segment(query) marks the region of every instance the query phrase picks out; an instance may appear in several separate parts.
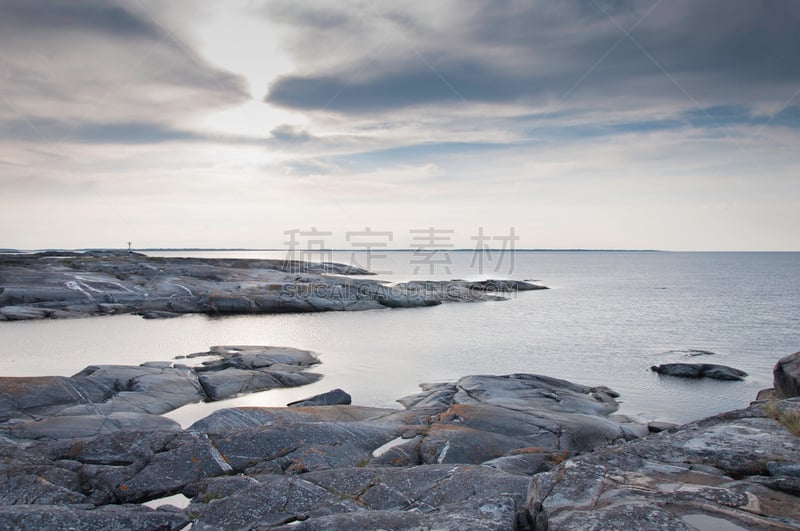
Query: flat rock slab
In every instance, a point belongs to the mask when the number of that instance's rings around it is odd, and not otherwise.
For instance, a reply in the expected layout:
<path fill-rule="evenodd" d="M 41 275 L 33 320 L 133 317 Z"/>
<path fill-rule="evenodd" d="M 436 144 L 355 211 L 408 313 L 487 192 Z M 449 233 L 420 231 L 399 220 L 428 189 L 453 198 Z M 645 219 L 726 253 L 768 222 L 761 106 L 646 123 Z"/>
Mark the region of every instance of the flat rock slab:
<path fill-rule="evenodd" d="M 387 468 L 348 468 L 304 474 L 300 476 L 265 475 L 245 478 L 222 478 L 209 480 L 189 492 L 195 497 L 186 511 L 198 515 L 192 529 L 250 529 L 292 524 L 288 529 L 382 529 L 415 529 L 422 528 L 451 529 L 513 529 L 524 500 L 528 479 L 485 467 L 426 465 L 407 469 Z"/>
<path fill-rule="evenodd" d="M 530 523 L 536 529 L 565 530 L 601 529 L 800 529 L 800 440 L 777 422 L 766 416 L 762 404 L 744 410 L 728 413 L 686 425 L 674 432 L 665 432 L 619 447 L 609 448 L 575 458 L 531 480 L 527 503 Z"/>
<path fill-rule="evenodd" d="M 651 367 L 651 370 L 658 373 L 658 374 L 686 378 L 708 378 L 729 381 L 742 381 L 747 375 L 747 373 L 738 369 L 722 365 L 712 364 L 669 363 Z"/>
<path fill-rule="evenodd" d="M 123 431 L 180 431 L 181 427 L 177 422 L 159 415 L 119 412 L 106 415 L 90 415 L 45 417 L 37 421 L 20 423 L 15 423 L 5 428 L 0 427 L 0 432 L 4 431 L 11 437 L 18 439 L 61 439 L 95 437 L 99 435 Z"/>
<path fill-rule="evenodd" d="M 176 258 L 149 257 L 136 253 L 113 252 L 4 254 L 0 266 L 0 321 L 80 317 L 126 313 L 134 313 L 149 319 L 168 318 L 190 313 L 214 315 L 367 310 L 432 306 L 446 302 L 467 302 L 502 299 L 504 294 L 545 288 L 531 283 L 509 280 L 489 280 L 477 282 L 453 281 L 430 283 L 410 283 L 388 286 L 377 280 L 351 277 L 372 274 L 367 271 L 347 265 L 331 263 L 313 263 L 283 260 Z"/>
<path fill-rule="evenodd" d="M 77 508 L 61 505 L 16 505 L 14 506 L 0 506 L 0 521 L 3 527 L 8 529 L 37 531 L 45 529 L 71 529 L 94 530 L 131 529 L 180 529 L 188 524 L 189 520 L 183 512 L 155 510 L 142 506 L 117 506 L 113 505 L 95 508 Z"/>
<path fill-rule="evenodd" d="M 218 400 L 250 392 L 303 385 L 317 381 L 321 376 L 305 371 L 320 362 L 312 352 L 282 347 L 250 346 L 218 346 L 201 355 L 210 358 L 195 368 L 169 362 L 150 362 L 137 366 L 103 365 L 90 366 L 71 377 L 0 377 L 0 435 L 24 438 L 64 438 L 93 436 L 119 429 L 134 430 L 173 430 L 174 422 L 157 416 L 193 402 Z"/>

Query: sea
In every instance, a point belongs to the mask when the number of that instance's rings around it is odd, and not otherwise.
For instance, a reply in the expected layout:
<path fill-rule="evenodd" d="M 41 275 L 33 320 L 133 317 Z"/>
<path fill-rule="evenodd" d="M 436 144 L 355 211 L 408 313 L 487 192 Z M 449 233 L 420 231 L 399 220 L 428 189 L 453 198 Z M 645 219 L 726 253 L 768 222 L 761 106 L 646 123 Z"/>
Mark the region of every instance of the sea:
<path fill-rule="evenodd" d="M 213 317 L 190 315 L 168 320 L 148 320 L 129 315 L 76 319 L 0 323 L 0 374 L 7 376 L 71 375 L 92 364 L 136 364 L 206 351 L 213 345 L 268 345 L 296 347 L 317 352 L 321 363 L 313 369 L 323 377 L 316 383 L 298 388 L 260 392 L 216 403 L 191 404 L 166 415 L 186 426 L 219 408 L 238 406 L 277 406 L 336 388 L 345 389 L 359 405 L 401 408 L 396 399 L 418 392 L 421 383 L 455 381 L 464 375 L 527 373 L 548 375 L 591 386 L 605 385 L 620 393 L 620 412 L 643 421 L 657 420 L 682 423 L 749 405 L 760 389 L 772 387 L 772 369 L 779 358 L 800 350 L 800 253 L 536 251 L 377 251 L 365 252 L 334 251 L 319 259 L 369 267 L 380 272 L 375 278 L 391 283 L 413 280 L 508 278 L 533 281 L 551 289 L 514 293 L 505 301 L 443 304 L 435 307 L 342 312 Z M 650 366 L 669 362 L 712 363 L 732 366 L 749 373 L 743 382 L 692 380 L 656 375 Z M 163 251 L 146 253 L 155 256 L 286 258 L 286 251 Z"/>

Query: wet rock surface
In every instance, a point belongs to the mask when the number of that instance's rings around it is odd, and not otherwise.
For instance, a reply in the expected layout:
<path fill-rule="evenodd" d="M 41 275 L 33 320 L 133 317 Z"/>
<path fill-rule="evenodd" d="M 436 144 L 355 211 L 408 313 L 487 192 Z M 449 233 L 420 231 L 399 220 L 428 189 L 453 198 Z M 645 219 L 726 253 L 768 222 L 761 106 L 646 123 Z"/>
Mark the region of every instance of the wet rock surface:
<path fill-rule="evenodd" d="M 169 318 L 189 313 L 214 315 L 298 312 L 342 311 L 429 306 L 447 302 L 466 302 L 503 299 L 505 293 L 545 288 L 521 281 L 491 280 L 477 282 L 453 281 L 430 283 L 415 282 L 390 286 L 376 280 L 352 277 L 372 274 L 365 270 L 336 263 L 314 263 L 286 260 L 176 258 L 148 257 L 142 254 L 110 251 L 89 253 L 53 252 L 26 254 L 4 254 L 0 263 L 0 321 L 80 317 L 126 313 L 136 313 L 148 319 Z"/>
<path fill-rule="evenodd" d="M 715 364 L 668 363 L 656 366 L 652 366 L 651 370 L 659 374 L 663 375 L 687 378 L 708 378 L 729 381 L 741 381 L 747 376 L 746 372 L 728 366 Z"/>

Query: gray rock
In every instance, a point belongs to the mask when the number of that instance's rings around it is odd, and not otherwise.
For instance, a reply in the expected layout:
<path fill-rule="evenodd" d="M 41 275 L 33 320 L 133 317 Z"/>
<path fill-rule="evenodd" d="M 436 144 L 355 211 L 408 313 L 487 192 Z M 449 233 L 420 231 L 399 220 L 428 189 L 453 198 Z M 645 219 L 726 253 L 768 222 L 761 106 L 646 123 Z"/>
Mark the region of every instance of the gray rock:
<path fill-rule="evenodd" d="M 274 528 L 278 530 L 289 531 L 297 529 L 304 530 L 339 530 L 346 531 L 354 529 L 365 530 L 423 530 L 432 529 L 450 531 L 460 531 L 466 529 L 478 531 L 511 531 L 517 529 L 514 499 L 506 496 L 494 496 L 489 498 L 473 499 L 468 502 L 442 505 L 437 511 L 426 513 L 412 511 L 390 510 L 361 511 L 325 516 Z"/>
<path fill-rule="evenodd" d="M 113 390 L 90 381 L 56 376 L 44 377 L 0 377 L 0 421 L 5 421 L 11 418 L 31 419 L 41 415 L 55 414 L 65 407 L 81 403 L 102 403 L 113 395 Z"/>
<path fill-rule="evenodd" d="M 17 471 L 13 476 L 0 477 L 0 506 L 15 505 L 82 505 L 89 504 L 89 499 L 80 492 L 80 483 L 78 474 L 55 467 L 33 467 Z"/>
<path fill-rule="evenodd" d="M 505 376 L 468 376 L 454 383 L 425 385 L 421 394 L 405 398 L 406 410 L 337 405 L 295 408 L 234 408 L 218 411 L 184 431 L 104 431 L 103 424 L 93 425 L 83 439 L 30 439 L 0 438 L 0 516 L 20 528 L 58 525 L 42 516 L 23 518 L 47 512 L 78 528 L 168 528 L 184 526 L 190 514 L 195 528 L 378 529 L 615 529 L 688 529 L 728 525 L 748 529 L 794 529 L 800 525 L 800 444 L 782 425 L 765 415 L 764 403 L 638 439 L 650 430 L 614 413 L 617 406 L 614 391 L 536 375 L 521 374 Z M 312 354 L 283 349 L 215 346 L 201 375 L 230 371 L 274 371 L 292 375 L 317 359 Z M 125 506 L 179 493 L 193 498 L 188 508 L 154 511 Z M 53 425 L 53 431 L 70 429 L 68 418 L 59 417 L 38 422 L 8 423 L 5 429 Z M 101 396 L 120 374 L 92 369 L 84 378 L 97 374 L 94 388 Z M 152 367 L 135 367 L 145 378 L 170 368 L 161 362 Z M 778 403 L 781 410 L 797 407 L 800 398 Z M 46 390 L 53 379 L 30 382 Z M 160 390 L 159 379 L 145 384 Z M 87 426 L 101 419 L 87 416 Z M 131 428 L 140 422 L 131 416 Z"/>
<path fill-rule="evenodd" d="M 304 385 L 317 381 L 321 376 L 313 373 L 302 372 L 305 368 L 319 363 L 318 359 L 310 352 L 280 347 L 238 346 L 212 347 L 211 353 L 219 354 L 222 358 L 204 362 L 202 367 L 194 369 L 199 375 L 199 382 L 209 400 L 218 400 L 253 391 Z"/>
<path fill-rule="evenodd" d="M 800 396 L 800 351 L 781 358 L 776 364 L 773 370 L 774 382 L 774 386 L 777 392 L 778 398 L 790 398 Z"/>
<path fill-rule="evenodd" d="M 537 528 L 555 530 L 578 529 L 707 529 L 794 529 L 800 526 L 800 505 L 792 486 L 793 466 L 783 465 L 800 462 L 800 445 L 795 437 L 771 419 L 765 417 L 762 405 L 688 424 L 677 431 L 660 433 L 619 447 L 611 447 L 571 459 L 549 472 L 532 477 L 527 502 L 530 522 Z M 777 461 L 769 465 L 767 456 Z M 767 478 L 772 473 L 785 475 Z"/>
<path fill-rule="evenodd" d="M 180 317 L 181 313 L 166 311 L 152 310 L 145 311 L 138 313 L 145 319 L 166 319 Z"/>
<path fill-rule="evenodd" d="M 224 433 L 236 430 L 272 425 L 288 425 L 301 422 L 307 423 L 314 422 L 345 422 L 368 421 L 385 424 L 395 422 L 398 427 L 414 421 L 416 415 L 404 415 L 400 412 L 391 409 L 356 406 L 328 406 L 324 407 L 306 407 L 302 409 L 245 407 L 221 409 L 191 425 L 187 430 L 208 433 Z"/>
<path fill-rule="evenodd" d="M 756 397 L 756 401 L 776 400 L 779 398 L 776 389 L 772 388 L 765 389 L 759 390 Z"/>
<path fill-rule="evenodd" d="M 746 372 L 730 367 L 722 365 L 710 364 L 699 364 L 671 363 L 651 367 L 651 370 L 662 375 L 666 375 L 687 378 L 710 378 L 719 380 L 736 381 L 741 381 L 747 376 Z"/>
<path fill-rule="evenodd" d="M 523 501 L 527 478 L 511 475 L 485 467 L 430 465 L 408 469 L 378 468 L 350 468 L 308 473 L 298 477 L 269 475 L 232 480 L 225 478 L 208 480 L 201 488 L 191 491 L 195 498 L 187 510 L 199 515 L 194 524 L 196 529 L 255 528 L 287 524 L 304 529 L 343 529 L 354 526 L 359 529 L 417 529 L 423 526 L 445 529 L 513 529 Z"/>
<path fill-rule="evenodd" d="M 410 410 L 431 414 L 430 426 L 421 432 L 419 437 L 400 443 L 370 461 L 376 465 L 410 466 L 425 463 L 486 463 L 499 468 L 521 472 L 525 470 L 538 471 L 543 467 L 549 467 L 571 455 L 607 445 L 617 441 L 626 441 L 647 433 L 647 426 L 628 422 L 620 423 L 607 417 L 617 409 L 616 393 L 604 387 L 590 387 L 539 375 L 516 374 L 505 376 L 467 376 L 452 384 L 435 384 L 422 386 L 425 392 L 399 400 Z M 537 454 L 520 458 L 520 454 Z"/>
<path fill-rule="evenodd" d="M 102 365 L 90 366 L 71 377 L 0 378 L 0 422 L 12 420 L 39 420 L 43 417 L 64 417 L 91 416 L 77 423 L 72 433 L 103 433 L 112 429 L 135 429 L 136 418 L 141 422 L 140 430 L 169 429 L 165 422 L 158 423 L 149 416 L 162 414 L 187 404 L 204 400 L 217 400 L 240 394 L 268 389 L 303 385 L 316 381 L 321 376 L 304 371 L 319 361 L 312 352 L 282 347 L 242 346 L 218 346 L 203 354 L 214 358 L 200 367 L 189 367 L 169 362 L 152 362 L 137 366 Z M 70 432 L 69 421 L 54 420 L 44 424 L 28 424 L 17 430 L 18 434 L 28 433 L 38 438 L 47 430 L 51 436 L 61 432 L 66 438 Z M 139 414 L 125 416 L 119 413 Z"/>
<path fill-rule="evenodd" d="M 342 405 L 349 405 L 352 401 L 352 397 L 347 393 L 341 389 L 336 389 L 309 398 L 292 402 L 286 405 L 292 407 L 319 406 Z"/>
<path fill-rule="evenodd" d="M 19 439 L 63 439 L 93 437 L 103 434 L 112 433 L 119 431 L 180 431 L 181 427 L 177 422 L 159 415 L 119 412 L 115 412 L 108 415 L 92 415 L 45 417 L 38 421 L 12 424 L 6 427 L 0 426 L 0 431 L 5 431 L 7 435 Z"/>
<path fill-rule="evenodd" d="M 214 401 L 235 396 L 253 390 L 271 389 L 283 387 L 273 374 L 229 368 L 200 375 L 198 380 L 209 399 Z"/>
<path fill-rule="evenodd" d="M 190 522 L 183 513 L 149 509 L 143 506 L 118 506 L 112 505 L 95 508 L 75 508 L 63 505 L 11 505 L 9 506 L 0 506 L 0 520 L 4 528 L 24 530 L 61 529 L 79 529 L 89 531 L 120 529 L 160 529 L 169 530 L 182 528 Z"/>
<path fill-rule="evenodd" d="M 436 300 L 444 302 L 468 302 L 494 300 L 505 300 L 507 294 L 525 291 L 548 289 L 544 286 L 537 285 L 521 281 L 488 279 L 490 280 L 473 282 L 462 280 L 440 281 L 412 281 L 399 284 L 393 288 L 397 290 L 404 290 L 432 300 Z"/>
<path fill-rule="evenodd" d="M 28 306 L 5 306 L 0 308 L 0 314 L 5 321 L 9 321 L 30 320 L 47 318 L 52 316 L 54 312 L 52 309 Z"/>
<path fill-rule="evenodd" d="M 5 255 L 0 267 L 0 320 L 63 318 L 130 312 L 139 314 L 146 318 L 169 318 L 177 314 L 198 313 L 217 315 L 293 312 L 354 311 L 371 309 L 431 306 L 446 300 L 465 302 L 498 299 L 495 294 L 543 288 L 519 281 L 491 280 L 480 282 L 454 281 L 422 285 L 412 283 L 389 287 L 376 280 L 349 278 L 343 275 L 365 275 L 369 272 L 351 266 L 329 263 L 321 264 L 275 260 L 179 258 L 155 258 L 138 254 L 104 252 L 100 253 L 70 253 L 58 255 L 47 253 Z"/>
<path fill-rule="evenodd" d="M 650 433 L 659 433 L 663 431 L 672 430 L 677 429 L 678 425 L 673 423 L 661 421 L 655 421 L 647 423 L 649 424 L 647 426 Z"/>
<path fill-rule="evenodd" d="M 193 524 L 193 530 L 246 529 L 277 526 L 302 519 L 334 513 L 354 511 L 359 509 L 356 503 L 330 490 L 314 484 L 301 476 L 270 475 L 262 478 L 245 480 L 234 486 L 225 478 L 213 480 L 205 485 L 195 497 L 195 501 L 187 508 L 187 512 L 199 515 Z M 223 483 L 222 489 L 216 484 Z"/>

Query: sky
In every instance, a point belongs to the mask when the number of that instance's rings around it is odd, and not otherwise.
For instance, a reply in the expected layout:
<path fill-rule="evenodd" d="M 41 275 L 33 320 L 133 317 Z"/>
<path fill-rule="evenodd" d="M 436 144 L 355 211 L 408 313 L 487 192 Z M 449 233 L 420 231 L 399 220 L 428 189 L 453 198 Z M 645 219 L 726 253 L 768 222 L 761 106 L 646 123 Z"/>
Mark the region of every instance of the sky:
<path fill-rule="evenodd" d="M 436 245 L 466 248 L 513 239 L 517 248 L 713 250 L 800 250 L 800 2 L 789 0 L 571 0 L 308 1 L 0 0 L 0 249 L 112 247 L 220 247 L 285 248 L 289 243 L 344 248 L 379 238 L 390 247 Z"/>

